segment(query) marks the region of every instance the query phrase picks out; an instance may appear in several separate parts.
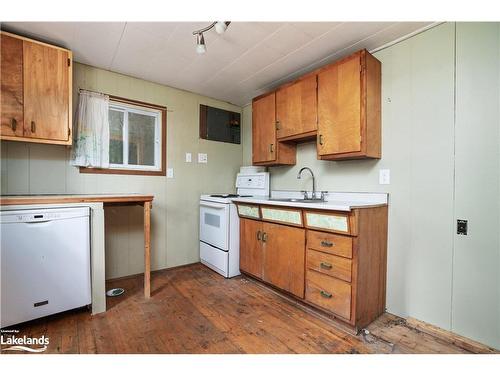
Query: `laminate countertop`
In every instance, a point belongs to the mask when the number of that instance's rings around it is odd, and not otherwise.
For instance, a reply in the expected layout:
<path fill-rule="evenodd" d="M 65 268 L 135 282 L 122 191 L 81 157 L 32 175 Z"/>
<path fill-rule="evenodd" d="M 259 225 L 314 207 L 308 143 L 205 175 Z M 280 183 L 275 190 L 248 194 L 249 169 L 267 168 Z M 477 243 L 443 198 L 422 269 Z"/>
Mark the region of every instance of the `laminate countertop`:
<path fill-rule="evenodd" d="M 303 198 L 302 194 L 297 192 L 273 191 L 270 197 L 245 197 L 233 198 L 232 201 L 236 203 L 244 203 L 266 205 L 271 205 L 289 207 L 306 208 L 322 210 L 349 211 L 353 209 L 386 206 L 388 203 L 388 194 L 384 193 L 344 193 L 330 192 L 326 193 L 326 200 L 324 201 L 310 203 L 297 201 L 290 201 L 285 199 L 298 199 Z"/>
<path fill-rule="evenodd" d="M 152 202 L 155 196 L 135 193 L 121 193 L 119 194 L 50 194 L 28 195 L 6 195 L 0 196 L 0 206 L 15 205 L 51 204 L 70 203 L 85 203 L 92 202 L 115 203 L 119 203 L 124 204 L 128 203 L 133 204 L 144 204 L 144 202 Z"/>

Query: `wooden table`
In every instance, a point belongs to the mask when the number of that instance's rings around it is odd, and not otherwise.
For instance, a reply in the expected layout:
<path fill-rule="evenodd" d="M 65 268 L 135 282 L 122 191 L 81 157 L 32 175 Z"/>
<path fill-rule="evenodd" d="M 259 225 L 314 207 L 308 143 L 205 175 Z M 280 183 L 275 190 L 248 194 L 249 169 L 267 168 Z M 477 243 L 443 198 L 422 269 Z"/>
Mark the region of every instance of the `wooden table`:
<path fill-rule="evenodd" d="M 151 265 L 150 260 L 150 237 L 151 215 L 152 202 L 155 197 L 151 195 L 131 194 L 83 194 L 79 195 L 34 195 L 12 196 L 0 196 L 0 205 L 24 205 L 47 204 L 61 204 L 102 202 L 104 206 L 117 205 L 140 205 L 144 207 L 144 295 L 146 299 L 150 298 L 150 269 Z"/>

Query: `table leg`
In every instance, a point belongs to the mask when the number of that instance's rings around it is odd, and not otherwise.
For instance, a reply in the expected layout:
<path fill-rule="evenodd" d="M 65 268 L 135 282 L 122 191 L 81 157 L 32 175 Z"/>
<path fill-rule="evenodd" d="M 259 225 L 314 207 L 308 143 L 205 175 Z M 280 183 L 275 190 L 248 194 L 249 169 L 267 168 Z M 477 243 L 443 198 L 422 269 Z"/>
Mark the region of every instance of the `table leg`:
<path fill-rule="evenodd" d="M 144 268 L 144 295 L 146 299 L 150 298 L 150 238 L 150 226 L 151 218 L 150 220 L 151 212 L 151 202 L 144 202 Z"/>

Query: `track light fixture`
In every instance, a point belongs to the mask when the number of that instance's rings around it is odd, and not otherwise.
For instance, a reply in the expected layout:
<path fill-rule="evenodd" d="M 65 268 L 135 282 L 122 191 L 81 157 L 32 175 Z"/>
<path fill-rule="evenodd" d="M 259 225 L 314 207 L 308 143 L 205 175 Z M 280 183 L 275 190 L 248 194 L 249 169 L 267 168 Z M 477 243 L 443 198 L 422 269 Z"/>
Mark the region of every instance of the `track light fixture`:
<path fill-rule="evenodd" d="M 204 38 L 203 33 L 210 30 L 210 29 L 215 28 L 215 31 L 219 34 L 223 34 L 226 30 L 230 23 L 230 21 L 217 21 L 204 28 L 192 32 L 196 37 L 196 52 L 199 54 L 204 54 L 207 50 Z"/>

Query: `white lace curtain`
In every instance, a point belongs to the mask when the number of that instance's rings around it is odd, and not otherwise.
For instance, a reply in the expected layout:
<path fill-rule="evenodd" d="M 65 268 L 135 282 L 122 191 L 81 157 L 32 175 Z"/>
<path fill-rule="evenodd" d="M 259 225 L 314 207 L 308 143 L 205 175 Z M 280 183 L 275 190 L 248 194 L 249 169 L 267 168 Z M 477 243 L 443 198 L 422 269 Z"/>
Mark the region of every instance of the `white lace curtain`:
<path fill-rule="evenodd" d="M 79 102 L 76 120 L 76 127 L 75 140 L 72 152 L 71 165 L 78 166 L 96 168 L 109 168 L 109 96 L 103 94 L 81 90 L 79 96 Z"/>

